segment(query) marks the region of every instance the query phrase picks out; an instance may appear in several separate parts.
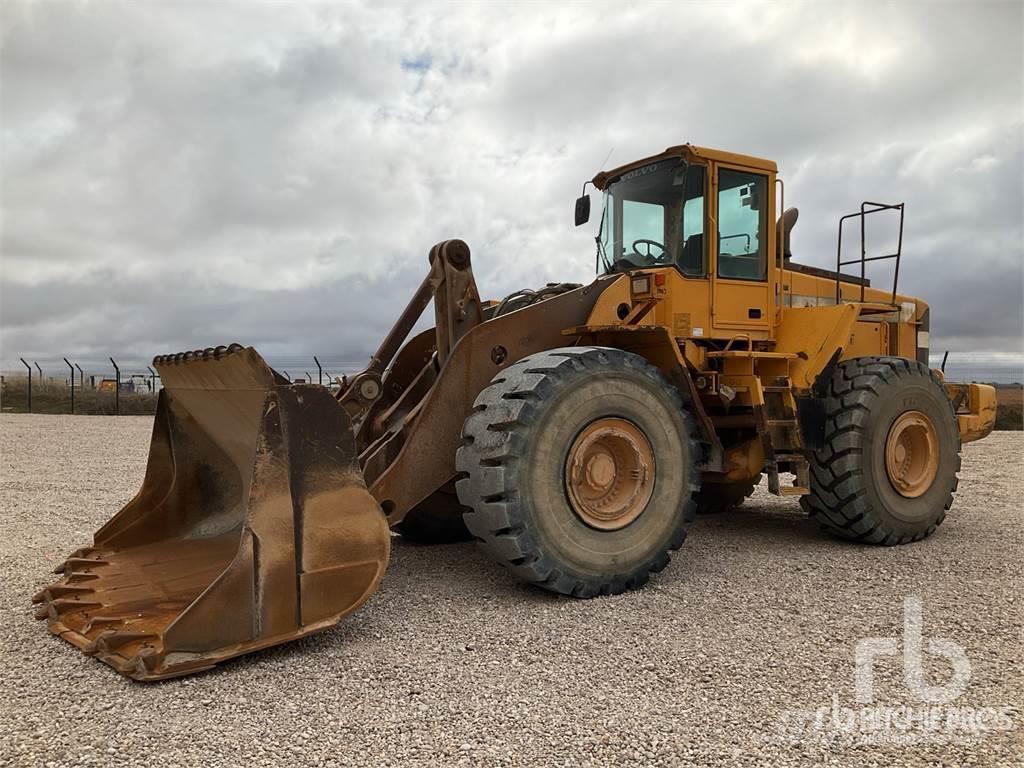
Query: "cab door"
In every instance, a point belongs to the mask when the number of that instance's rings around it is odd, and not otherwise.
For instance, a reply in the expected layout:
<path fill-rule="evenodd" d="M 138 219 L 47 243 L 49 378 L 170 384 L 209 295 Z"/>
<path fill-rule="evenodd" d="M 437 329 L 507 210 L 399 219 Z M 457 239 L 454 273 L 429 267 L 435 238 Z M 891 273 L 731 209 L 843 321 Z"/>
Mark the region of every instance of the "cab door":
<path fill-rule="evenodd" d="M 717 164 L 713 168 L 711 240 L 712 294 L 712 326 L 716 337 L 729 338 L 745 330 L 754 338 L 766 338 L 770 332 L 773 309 L 773 286 L 775 274 L 770 258 L 774 223 L 772 219 L 774 188 L 768 173 L 737 166 Z"/>

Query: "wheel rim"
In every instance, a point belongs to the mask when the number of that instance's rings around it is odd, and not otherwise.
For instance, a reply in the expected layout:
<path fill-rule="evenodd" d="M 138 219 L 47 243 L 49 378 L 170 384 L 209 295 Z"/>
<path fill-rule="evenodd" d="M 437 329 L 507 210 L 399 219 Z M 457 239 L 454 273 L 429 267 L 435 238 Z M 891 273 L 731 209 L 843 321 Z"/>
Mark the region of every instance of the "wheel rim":
<path fill-rule="evenodd" d="M 602 418 L 591 423 L 577 437 L 570 448 L 565 469 L 566 486 L 570 505 L 578 517 L 589 526 L 602 530 L 617 530 L 630 524 L 643 512 L 653 492 L 655 463 L 653 449 L 645 434 L 631 422 L 617 418 Z"/>
<path fill-rule="evenodd" d="M 931 486 L 937 476 L 939 455 L 937 433 L 930 419 L 920 411 L 908 411 L 899 416 L 890 428 L 886 444 L 885 457 L 887 474 L 893 487 L 904 497 L 915 498 L 925 493 Z"/>

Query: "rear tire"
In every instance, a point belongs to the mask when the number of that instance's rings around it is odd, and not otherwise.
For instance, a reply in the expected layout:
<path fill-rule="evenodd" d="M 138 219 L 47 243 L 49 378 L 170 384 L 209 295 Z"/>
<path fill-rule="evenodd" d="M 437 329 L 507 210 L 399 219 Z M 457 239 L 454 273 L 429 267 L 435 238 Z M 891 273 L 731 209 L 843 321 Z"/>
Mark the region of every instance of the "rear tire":
<path fill-rule="evenodd" d="M 831 376 L 825 404 L 827 417 L 825 446 L 811 456 L 811 493 L 802 497 L 801 505 L 831 533 L 842 538 L 876 544 L 893 545 L 920 540 L 931 534 L 943 521 L 958 484 L 960 439 L 958 427 L 950 401 L 939 379 L 923 364 L 910 359 L 890 357 L 864 357 L 841 362 Z"/>
<path fill-rule="evenodd" d="M 612 348 L 574 347 L 547 351 L 520 361 L 499 373 L 477 398 L 465 425 L 455 466 L 465 476 L 456 483 L 460 501 L 473 510 L 463 517 L 487 554 L 522 579 L 552 591 L 582 597 L 618 593 L 640 586 L 669 562 L 669 552 L 678 548 L 685 538 L 684 523 L 693 518 L 700 475 L 697 464 L 701 452 L 679 392 L 643 357 Z"/>
<path fill-rule="evenodd" d="M 730 511 L 739 507 L 752 495 L 760 478 L 726 483 L 703 483 L 696 497 L 697 509 L 697 514 L 718 514 Z"/>

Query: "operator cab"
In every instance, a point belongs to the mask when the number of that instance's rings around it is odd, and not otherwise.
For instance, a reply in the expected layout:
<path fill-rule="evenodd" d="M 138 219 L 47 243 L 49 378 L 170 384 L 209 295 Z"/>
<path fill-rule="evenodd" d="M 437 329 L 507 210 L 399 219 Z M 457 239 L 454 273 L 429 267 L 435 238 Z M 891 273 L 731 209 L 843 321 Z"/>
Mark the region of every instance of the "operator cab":
<path fill-rule="evenodd" d="M 604 196 L 597 245 L 597 271 L 602 274 L 654 267 L 675 266 L 685 277 L 700 279 L 709 277 L 708 250 L 705 246 L 705 232 L 710 231 L 706 202 L 709 191 L 707 167 L 675 155 L 629 169 L 616 176 L 599 180 Z M 717 206 L 719 222 L 717 237 L 717 259 L 719 278 L 762 281 L 767 280 L 767 219 L 769 211 L 766 175 L 723 167 L 719 169 L 717 181 Z M 577 205 L 577 224 L 588 219 L 589 205 Z"/>

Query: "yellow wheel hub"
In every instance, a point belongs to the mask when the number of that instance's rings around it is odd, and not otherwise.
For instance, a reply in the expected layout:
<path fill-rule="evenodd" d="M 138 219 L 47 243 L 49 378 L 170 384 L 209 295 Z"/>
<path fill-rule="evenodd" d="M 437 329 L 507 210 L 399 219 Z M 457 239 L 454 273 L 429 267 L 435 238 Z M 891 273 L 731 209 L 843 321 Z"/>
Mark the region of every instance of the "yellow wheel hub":
<path fill-rule="evenodd" d="M 939 456 L 937 433 L 930 419 L 921 411 L 908 411 L 899 416 L 891 427 L 886 441 L 885 454 L 886 471 L 893 487 L 904 497 L 916 498 L 924 494 L 932 485 L 938 472 Z"/>
<path fill-rule="evenodd" d="M 633 522 L 643 511 L 651 497 L 654 486 L 654 454 L 650 442 L 640 429 L 628 421 L 617 418 L 602 418 L 588 425 L 574 441 L 569 452 L 565 469 L 566 486 L 571 507 L 586 524 L 599 530 L 617 530 Z"/>

